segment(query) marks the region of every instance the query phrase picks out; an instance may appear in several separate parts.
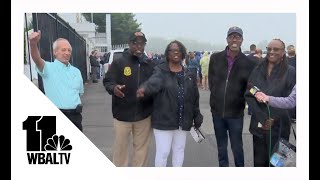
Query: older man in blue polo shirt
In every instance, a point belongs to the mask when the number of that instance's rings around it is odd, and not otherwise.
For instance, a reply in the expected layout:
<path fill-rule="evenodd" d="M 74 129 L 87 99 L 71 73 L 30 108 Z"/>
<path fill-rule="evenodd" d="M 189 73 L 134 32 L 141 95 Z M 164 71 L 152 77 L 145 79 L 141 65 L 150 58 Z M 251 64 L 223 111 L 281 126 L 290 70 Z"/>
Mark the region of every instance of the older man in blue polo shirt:
<path fill-rule="evenodd" d="M 81 75 L 80 70 L 70 64 L 69 62 L 72 52 L 72 48 L 68 40 L 62 38 L 58 38 L 53 44 L 53 51 L 55 58 L 54 62 L 49 62 L 42 59 L 37 45 L 41 37 L 41 32 L 32 32 L 29 38 L 30 42 L 31 54 L 32 58 L 36 65 L 36 69 L 39 74 L 42 78 L 44 87 L 45 95 L 67 116 L 82 132 L 82 114 L 81 116 L 82 107 L 80 97 L 84 92 L 83 84 L 83 80 Z"/>

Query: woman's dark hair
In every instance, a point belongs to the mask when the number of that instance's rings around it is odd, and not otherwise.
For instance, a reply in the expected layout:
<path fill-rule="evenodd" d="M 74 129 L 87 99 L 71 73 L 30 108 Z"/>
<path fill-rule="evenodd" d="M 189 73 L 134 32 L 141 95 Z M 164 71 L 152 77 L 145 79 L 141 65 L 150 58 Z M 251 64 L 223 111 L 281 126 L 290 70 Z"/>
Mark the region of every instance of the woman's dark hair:
<path fill-rule="evenodd" d="M 284 75 L 287 70 L 288 66 L 286 55 L 286 53 L 284 53 L 283 57 L 282 57 L 280 62 L 279 65 L 280 66 L 279 70 L 280 68 L 279 73 L 279 79 L 281 79 L 285 76 Z M 285 46 L 286 47 L 284 42 L 280 39 L 274 39 L 272 40 L 276 40 L 280 42 L 281 42 L 283 50 L 285 50 Z"/>
<path fill-rule="evenodd" d="M 171 42 L 167 45 L 167 46 L 165 50 L 165 57 L 168 62 L 168 57 L 169 51 L 171 44 L 177 43 L 176 44 L 178 45 L 180 52 L 181 50 L 182 55 L 182 59 L 185 59 L 187 53 L 186 50 L 185 46 L 179 41 L 175 40 Z"/>

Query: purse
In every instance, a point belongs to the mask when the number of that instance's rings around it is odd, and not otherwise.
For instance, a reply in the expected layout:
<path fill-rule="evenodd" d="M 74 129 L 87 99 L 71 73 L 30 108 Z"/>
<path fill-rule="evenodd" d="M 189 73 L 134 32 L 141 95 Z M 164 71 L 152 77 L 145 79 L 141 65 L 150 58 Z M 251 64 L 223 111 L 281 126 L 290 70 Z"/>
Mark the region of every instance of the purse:
<path fill-rule="evenodd" d="M 278 141 L 275 145 L 272 152 L 272 156 L 270 158 L 270 162 L 273 166 L 278 167 L 296 167 L 296 146 L 295 146 L 286 140 L 282 138 L 279 136 L 279 140 Z M 294 134 L 294 138 L 296 139 L 296 133 L 291 123 L 291 127 Z M 282 122 L 280 125 L 280 131 L 282 127 Z M 280 133 L 279 135 L 281 134 L 281 130 Z"/>
<path fill-rule="evenodd" d="M 190 132 L 192 136 L 195 141 L 195 142 L 200 143 L 205 139 L 205 137 L 201 131 L 201 130 L 197 128 L 194 126 L 192 126 Z"/>
<path fill-rule="evenodd" d="M 270 162 L 273 166 L 278 167 L 295 167 L 296 165 L 296 146 L 293 145 L 284 139 L 283 138 L 279 138 L 281 139 L 275 144 L 273 151 L 273 153 L 270 159 Z"/>

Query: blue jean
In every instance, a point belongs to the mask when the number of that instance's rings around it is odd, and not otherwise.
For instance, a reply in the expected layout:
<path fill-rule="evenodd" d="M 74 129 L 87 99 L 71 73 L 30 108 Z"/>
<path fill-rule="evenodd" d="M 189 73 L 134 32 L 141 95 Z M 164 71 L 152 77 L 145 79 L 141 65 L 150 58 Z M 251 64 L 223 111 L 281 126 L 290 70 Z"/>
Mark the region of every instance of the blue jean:
<path fill-rule="evenodd" d="M 236 168 L 237 167 L 244 167 L 244 160 L 243 143 L 242 139 L 243 121 L 243 117 L 239 118 L 224 118 L 217 116 L 213 116 L 213 121 L 218 150 L 219 166 L 222 167 L 228 167 L 229 165 L 228 154 L 227 150 L 228 142 L 228 132 L 230 139 L 231 147 L 233 154 Z"/>

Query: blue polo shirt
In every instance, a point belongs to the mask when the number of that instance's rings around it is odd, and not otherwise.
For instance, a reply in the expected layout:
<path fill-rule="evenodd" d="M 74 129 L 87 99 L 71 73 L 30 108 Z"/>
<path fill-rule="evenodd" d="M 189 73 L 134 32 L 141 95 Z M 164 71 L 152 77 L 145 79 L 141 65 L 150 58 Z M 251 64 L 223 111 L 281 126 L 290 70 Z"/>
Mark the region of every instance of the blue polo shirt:
<path fill-rule="evenodd" d="M 49 62 L 45 61 L 43 72 L 41 72 L 36 66 L 36 70 L 43 79 L 43 84 L 45 93 L 48 98 L 60 109 L 75 109 L 78 104 L 81 104 L 80 95 L 84 94 L 83 81 L 80 70 L 70 64 L 66 65 L 59 61 L 60 60 L 55 59 L 54 62 Z"/>

